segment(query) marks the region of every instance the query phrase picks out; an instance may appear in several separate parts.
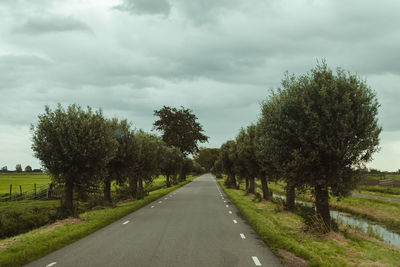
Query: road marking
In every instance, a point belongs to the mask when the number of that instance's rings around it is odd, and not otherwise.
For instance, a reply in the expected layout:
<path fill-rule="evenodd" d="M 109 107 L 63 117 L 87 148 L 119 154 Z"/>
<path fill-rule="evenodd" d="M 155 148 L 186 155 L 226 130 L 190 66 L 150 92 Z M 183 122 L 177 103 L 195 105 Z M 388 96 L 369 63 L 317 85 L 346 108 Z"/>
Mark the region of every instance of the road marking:
<path fill-rule="evenodd" d="M 129 221 L 125 221 L 123 224 L 125 225 L 129 223 L 131 221 L 127 220 Z"/>
<path fill-rule="evenodd" d="M 167 198 L 163 198 L 166 200 L 167 200 Z"/>
<path fill-rule="evenodd" d="M 57 262 L 53 262 L 47 265 L 46 266 L 46 267 L 50 267 L 57 264 L 55 263 Z"/>
<path fill-rule="evenodd" d="M 242 233 L 240 233 L 240 235 L 242 239 L 246 239 L 245 235 Z"/>
<path fill-rule="evenodd" d="M 162 203 L 162 201 L 157 202 L 160 203 Z"/>
<path fill-rule="evenodd" d="M 154 208 L 154 206 L 151 206 L 151 208 Z"/>
<path fill-rule="evenodd" d="M 232 221 L 236 224 L 237 224 L 237 221 L 235 220 Z"/>
<path fill-rule="evenodd" d="M 229 205 L 226 205 L 226 207 L 229 207 Z"/>
<path fill-rule="evenodd" d="M 232 214 L 232 211 L 229 211 L 229 214 Z"/>
<path fill-rule="evenodd" d="M 261 266 L 262 265 L 256 256 L 252 256 L 252 258 L 256 266 Z"/>
<path fill-rule="evenodd" d="M 225 203 L 226 203 L 225 199 L 224 202 Z"/>

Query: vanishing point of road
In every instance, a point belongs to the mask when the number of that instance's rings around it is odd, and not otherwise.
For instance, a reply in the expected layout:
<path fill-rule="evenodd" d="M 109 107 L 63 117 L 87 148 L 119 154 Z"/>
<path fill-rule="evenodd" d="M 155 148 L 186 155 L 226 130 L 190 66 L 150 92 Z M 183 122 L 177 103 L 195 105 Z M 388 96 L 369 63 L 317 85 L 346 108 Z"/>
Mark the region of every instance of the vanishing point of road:
<path fill-rule="evenodd" d="M 28 266 L 78 267 L 83 266 L 149 266 L 153 267 L 164 266 L 178 267 L 199 266 L 215 267 L 250 266 L 282 266 L 280 262 L 258 235 L 248 224 L 228 198 L 211 175 L 207 174 L 196 179 L 192 182 L 88 236 L 76 242 L 27 265 Z"/>

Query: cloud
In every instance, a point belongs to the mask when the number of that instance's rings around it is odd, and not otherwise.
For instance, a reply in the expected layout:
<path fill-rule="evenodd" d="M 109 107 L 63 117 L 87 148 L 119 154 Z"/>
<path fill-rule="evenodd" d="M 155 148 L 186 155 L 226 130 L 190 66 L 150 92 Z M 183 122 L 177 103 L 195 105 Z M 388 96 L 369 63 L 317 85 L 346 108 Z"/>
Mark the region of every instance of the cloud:
<path fill-rule="evenodd" d="M 85 23 L 75 18 L 68 16 L 63 17 L 63 16 L 50 15 L 50 16 L 45 15 L 43 16 L 32 17 L 26 20 L 26 22 L 14 29 L 19 33 L 34 35 L 41 34 L 63 32 L 80 32 L 78 31 L 90 33 L 93 30 Z"/>
<path fill-rule="evenodd" d="M 122 4 L 113 7 L 118 10 L 125 11 L 135 14 L 146 14 L 155 15 L 159 14 L 167 16 L 170 12 L 171 8 L 170 2 L 167 0 L 123 0 Z"/>

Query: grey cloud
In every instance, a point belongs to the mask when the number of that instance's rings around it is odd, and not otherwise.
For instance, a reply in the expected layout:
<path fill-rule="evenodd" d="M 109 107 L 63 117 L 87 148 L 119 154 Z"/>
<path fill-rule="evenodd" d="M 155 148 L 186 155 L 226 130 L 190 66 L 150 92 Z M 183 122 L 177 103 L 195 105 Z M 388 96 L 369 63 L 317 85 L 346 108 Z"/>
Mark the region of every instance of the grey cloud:
<path fill-rule="evenodd" d="M 39 34 L 51 33 L 62 32 L 74 32 L 79 31 L 91 33 L 92 29 L 87 24 L 75 18 L 71 17 L 62 17 L 53 15 L 49 16 L 45 15 L 43 16 L 31 17 L 23 24 L 15 29 L 19 33 L 30 34 L 34 35 Z"/>
<path fill-rule="evenodd" d="M 149 14 L 153 15 L 158 14 L 166 15 L 166 16 L 170 13 L 171 7 L 170 2 L 167 0 L 123 0 L 122 4 L 115 6 L 114 8 L 118 10 L 125 11 L 136 14 Z"/>

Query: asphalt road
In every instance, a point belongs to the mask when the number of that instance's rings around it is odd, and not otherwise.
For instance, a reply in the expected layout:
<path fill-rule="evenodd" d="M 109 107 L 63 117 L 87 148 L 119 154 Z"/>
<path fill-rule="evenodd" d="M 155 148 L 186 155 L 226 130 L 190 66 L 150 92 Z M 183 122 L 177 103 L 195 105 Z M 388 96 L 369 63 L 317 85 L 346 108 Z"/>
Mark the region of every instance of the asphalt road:
<path fill-rule="evenodd" d="M 279 260 L 272 253 L 254 230 L 250 227 L 227 197 L 211 175 L 207 174 L 196 179 L 191 183 L 142 208 L 118 221 L 76 242 L 27 265 L 28 266 L 51 266 L 55 267 L 70 266 L 172 266 L 176 267 L 185 266 L 219 266 L 282 266 Z"/>

